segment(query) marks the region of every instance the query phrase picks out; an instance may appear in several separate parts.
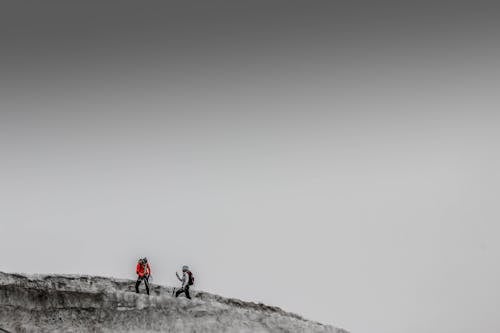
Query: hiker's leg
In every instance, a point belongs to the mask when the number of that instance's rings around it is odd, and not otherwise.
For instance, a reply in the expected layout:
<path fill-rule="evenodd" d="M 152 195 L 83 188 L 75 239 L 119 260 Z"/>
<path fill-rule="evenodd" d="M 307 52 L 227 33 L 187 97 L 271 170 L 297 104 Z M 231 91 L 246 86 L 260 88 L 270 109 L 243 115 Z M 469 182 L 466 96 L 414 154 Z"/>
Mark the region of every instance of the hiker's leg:
<path fill-rule="evenodd" d="M 192 299 L 191 298 L 189 291 L 189 286 L 186 286 L 185 289 L 185 294 L 188 299 Z"/>
<path fill-rule="evenodd" d="M 136 293 L 139 293 L 139 286 L 141 282 L 141 278 L 139 276 L 136 282 L 135 287 Z"/>
<path fill-rule="evenodd" d="M 182 293 L 184 292 L 184 289 L 180 289 L 176 291 L 175 296 L 176 297 L 177 297 Z"/>

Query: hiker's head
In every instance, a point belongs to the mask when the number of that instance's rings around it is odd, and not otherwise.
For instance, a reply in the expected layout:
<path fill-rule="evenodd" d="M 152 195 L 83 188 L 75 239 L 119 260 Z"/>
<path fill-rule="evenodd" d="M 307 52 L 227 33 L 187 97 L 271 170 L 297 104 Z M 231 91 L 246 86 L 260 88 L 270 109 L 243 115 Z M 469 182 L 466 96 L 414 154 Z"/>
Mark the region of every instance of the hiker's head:
<path fill-rule="evenodd" d="M 189 270 L 189 267 L 186 265 L 185 264 L 182 268 L 182 271 L 185 272 Z"/>
<path fill-rule="evenodd" d="M 142 260 L 143 264 L 146 264 L 148 261 L 146 257 L 145 256 Z"/>

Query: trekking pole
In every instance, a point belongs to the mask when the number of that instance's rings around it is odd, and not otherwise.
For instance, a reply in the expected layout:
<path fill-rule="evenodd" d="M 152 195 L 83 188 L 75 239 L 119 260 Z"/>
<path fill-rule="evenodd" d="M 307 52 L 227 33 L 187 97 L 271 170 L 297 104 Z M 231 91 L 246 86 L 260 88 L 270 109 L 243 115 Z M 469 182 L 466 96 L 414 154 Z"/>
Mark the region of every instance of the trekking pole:
<path fill-rule="evenodd" d="M 176 288 L 174 285 L 172 292 L 172 296 L 175 296 Z M 175 274 L 177 278 L 178 279 L 179 279 L 177 271 L 176 270 Z"/>
<path fill-rule="evenodd" d="M 146 281 L 148 285 L 148 287 L 150 291 L 150 293 L 153 293 L 152 280 L 152 276 L 153 275 L 149 274 L 146 280 Z"/>
<path fill-rule="evenodd" d="M 172 294 L 172 296 L 174 296 L 176 291 L 176 287 L 173 287 Z M 179 276 L 178 275 L 177 270 L 175 273 L 177 277 L 178 280 L 180 280 Z"/>

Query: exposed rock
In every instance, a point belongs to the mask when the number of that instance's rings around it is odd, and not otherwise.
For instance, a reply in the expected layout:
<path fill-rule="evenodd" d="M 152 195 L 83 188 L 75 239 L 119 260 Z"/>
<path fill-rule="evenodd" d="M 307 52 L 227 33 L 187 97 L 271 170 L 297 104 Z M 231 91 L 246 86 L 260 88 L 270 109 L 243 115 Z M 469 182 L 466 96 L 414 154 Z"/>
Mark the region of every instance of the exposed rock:
<path fill-rule="evenodd" d="M 151 296 L 135 293 L 133 289 L 135 281 L 91 276 L 55 275 L 33 275 L 9 274 L 0 272 L 0 332 L 194 332 L 317 332 L 346 333 L 346 331 L 304 319 L 298 315 L 286 312 L 277 307 L 234 299 L 230 299 L 200 291 L 192 291 L 193 300 L 172 297 L 172 288 L 155 285 L 151 286 Z"/>

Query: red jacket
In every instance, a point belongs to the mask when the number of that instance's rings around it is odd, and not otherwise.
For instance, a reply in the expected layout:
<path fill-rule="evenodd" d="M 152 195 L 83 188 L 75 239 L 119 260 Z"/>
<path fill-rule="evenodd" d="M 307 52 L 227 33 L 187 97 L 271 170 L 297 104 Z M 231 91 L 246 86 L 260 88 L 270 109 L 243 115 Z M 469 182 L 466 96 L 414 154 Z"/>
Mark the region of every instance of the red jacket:
<path fill-rule="evenodd" d="M 149 263 L 147 263 L 145 267 L 142 263 L 138 263 L 136 269 L 136 273 L 141 277 L 148 275 L 148 277 L 151 273 L 151 271 Z"/>

